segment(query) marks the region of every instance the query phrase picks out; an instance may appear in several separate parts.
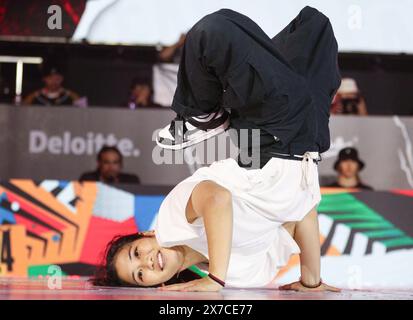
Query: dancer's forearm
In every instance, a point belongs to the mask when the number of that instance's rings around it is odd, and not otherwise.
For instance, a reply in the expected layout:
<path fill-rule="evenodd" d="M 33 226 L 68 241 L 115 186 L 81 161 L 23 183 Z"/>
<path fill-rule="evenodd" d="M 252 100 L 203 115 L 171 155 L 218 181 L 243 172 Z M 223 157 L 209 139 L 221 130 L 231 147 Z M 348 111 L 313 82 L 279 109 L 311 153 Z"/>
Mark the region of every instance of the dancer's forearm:
<path fill-rule="evenodd" d="M 230 255 L 232 242 L 232 231 L 233 227 L 232 212 L 232 204 L 229 197 L 223 203 L 209 206 L 204 215 L 204 221 L 208 243 L 209 265 L 209 272 L 225 281 L 226 278 Z"/>
<path fill-rule="evenodd" d="M 319 229 L 316 209 L 313 209 L 303 220 L 297 223 L 294 238 L 300 248 L 301 253 L 300 254 L 301 278 L 304 283 L 310 285 L 317 285 L 320 280 L 320 248 Z"/>
<path fill-rule="evenodd" d="M 227 279 L 226 278 L 232 243 L 233 226 L 232 195 L 228 190 L 213 182 L 204 182 L 204 185 L 193 192 L 192 199 L 192 203 L 194 210 L 198 215 L 203 217 L 204 224 L 207 236 L 209 260 L 209 272 L 223 280 Z"/>

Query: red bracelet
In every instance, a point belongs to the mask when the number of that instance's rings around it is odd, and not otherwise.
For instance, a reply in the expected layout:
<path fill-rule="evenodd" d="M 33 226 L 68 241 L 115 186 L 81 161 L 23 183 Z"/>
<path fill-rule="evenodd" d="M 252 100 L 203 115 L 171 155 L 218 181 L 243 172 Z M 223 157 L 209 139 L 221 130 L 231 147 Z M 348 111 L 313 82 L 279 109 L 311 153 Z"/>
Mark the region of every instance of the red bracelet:
<path fill-rule="evenodd" d="M 209 277 L 213 280 L 219 284 L 223 287 L 225 287 L 225 282 L 215 276 L 210 273 L 208 273 L 208 277 Z"/>

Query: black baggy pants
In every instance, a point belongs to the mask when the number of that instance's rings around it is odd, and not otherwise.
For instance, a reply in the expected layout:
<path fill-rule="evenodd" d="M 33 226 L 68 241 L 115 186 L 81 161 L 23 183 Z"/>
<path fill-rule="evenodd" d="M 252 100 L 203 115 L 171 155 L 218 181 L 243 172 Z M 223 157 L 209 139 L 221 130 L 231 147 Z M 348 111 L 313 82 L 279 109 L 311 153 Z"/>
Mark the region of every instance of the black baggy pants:
<path fill-rule="evenodd" d="M 199 116 L 225 108 L 231 109 L 231 127 L 238 129 L 261 129 L 261 154 L 263 166 L 273 153 L 302 154 L 307 151 L 327 151 L 330 142 L 328 126 L 329 111 L 331 100 L 340 83 L 340 76 L 337 65 L 337 46 L 331 26 L 327 18 L 315 9 L 306 6 L 289 25 L 272 39 L 253 21 L 244 15 L 229 9 L 222 9 L 206 16 L 196 23 L 188 32 L 183 50 L 178 73 L 178 84 L 171 107 L 176 113 L 185 116 Z"/>

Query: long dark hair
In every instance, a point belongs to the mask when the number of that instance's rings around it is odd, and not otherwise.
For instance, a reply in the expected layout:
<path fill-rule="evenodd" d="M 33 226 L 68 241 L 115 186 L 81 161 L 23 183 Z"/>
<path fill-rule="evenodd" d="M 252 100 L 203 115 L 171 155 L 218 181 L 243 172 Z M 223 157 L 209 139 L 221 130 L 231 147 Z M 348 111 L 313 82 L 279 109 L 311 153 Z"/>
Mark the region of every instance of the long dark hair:
<path fill-rule="evenodd" d="M 144 237 L 146 236 L 138 232 L 132 234 L 115 236 L 107 245 L 104 253 L 103 260 L 94 275 L 90 280 L 94 286 L 123 286 L 136 287 L 153 288 L 161 286 L 161 284 L 150 286 L 145 286 L 133 285 L 125 282 L 120 279 L 115 268 L 114 261 L 116 255 L 124 246 Z M 188 269 L 185 269 L 174 276 L 164 284 L 167 285 L 185 282 L 201 278 L 200 276 Z"/>

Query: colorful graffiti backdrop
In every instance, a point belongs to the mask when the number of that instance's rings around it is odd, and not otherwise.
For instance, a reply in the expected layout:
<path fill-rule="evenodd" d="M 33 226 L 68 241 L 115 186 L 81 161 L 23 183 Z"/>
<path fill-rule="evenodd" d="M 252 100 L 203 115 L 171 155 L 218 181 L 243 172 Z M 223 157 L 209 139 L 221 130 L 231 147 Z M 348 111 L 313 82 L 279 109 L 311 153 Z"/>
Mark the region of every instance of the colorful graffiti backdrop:
<path fill-rule="evenodd" d="M 46 180 L 39 182 L 28 180 L 12 180 L 0 183 L 0 276 L 32 276 L 47 275 L 49 266 L 58 264 L 65 275 L 90 275 L 101 261 L 104 248 L 108 241 L 115 235 L 151 229 L 160 204 L 170 188 L 119 186 L 113 187 L 101 183 L 87 182 Z M 323 197 L 319 209 L 321 251 L 323 257 L 346 257 L 354 260 L 375 257 L 384 257 L 395 252 L 413 256 L 413 190 L 397 190 L 377 192 L 361 192 L 354 190 L 322 189 Z M 280 271 L 277 277 L 281 278 L 298 266 L 299 261 L 298 256 L 293 256 L 288 265 Z"/>

